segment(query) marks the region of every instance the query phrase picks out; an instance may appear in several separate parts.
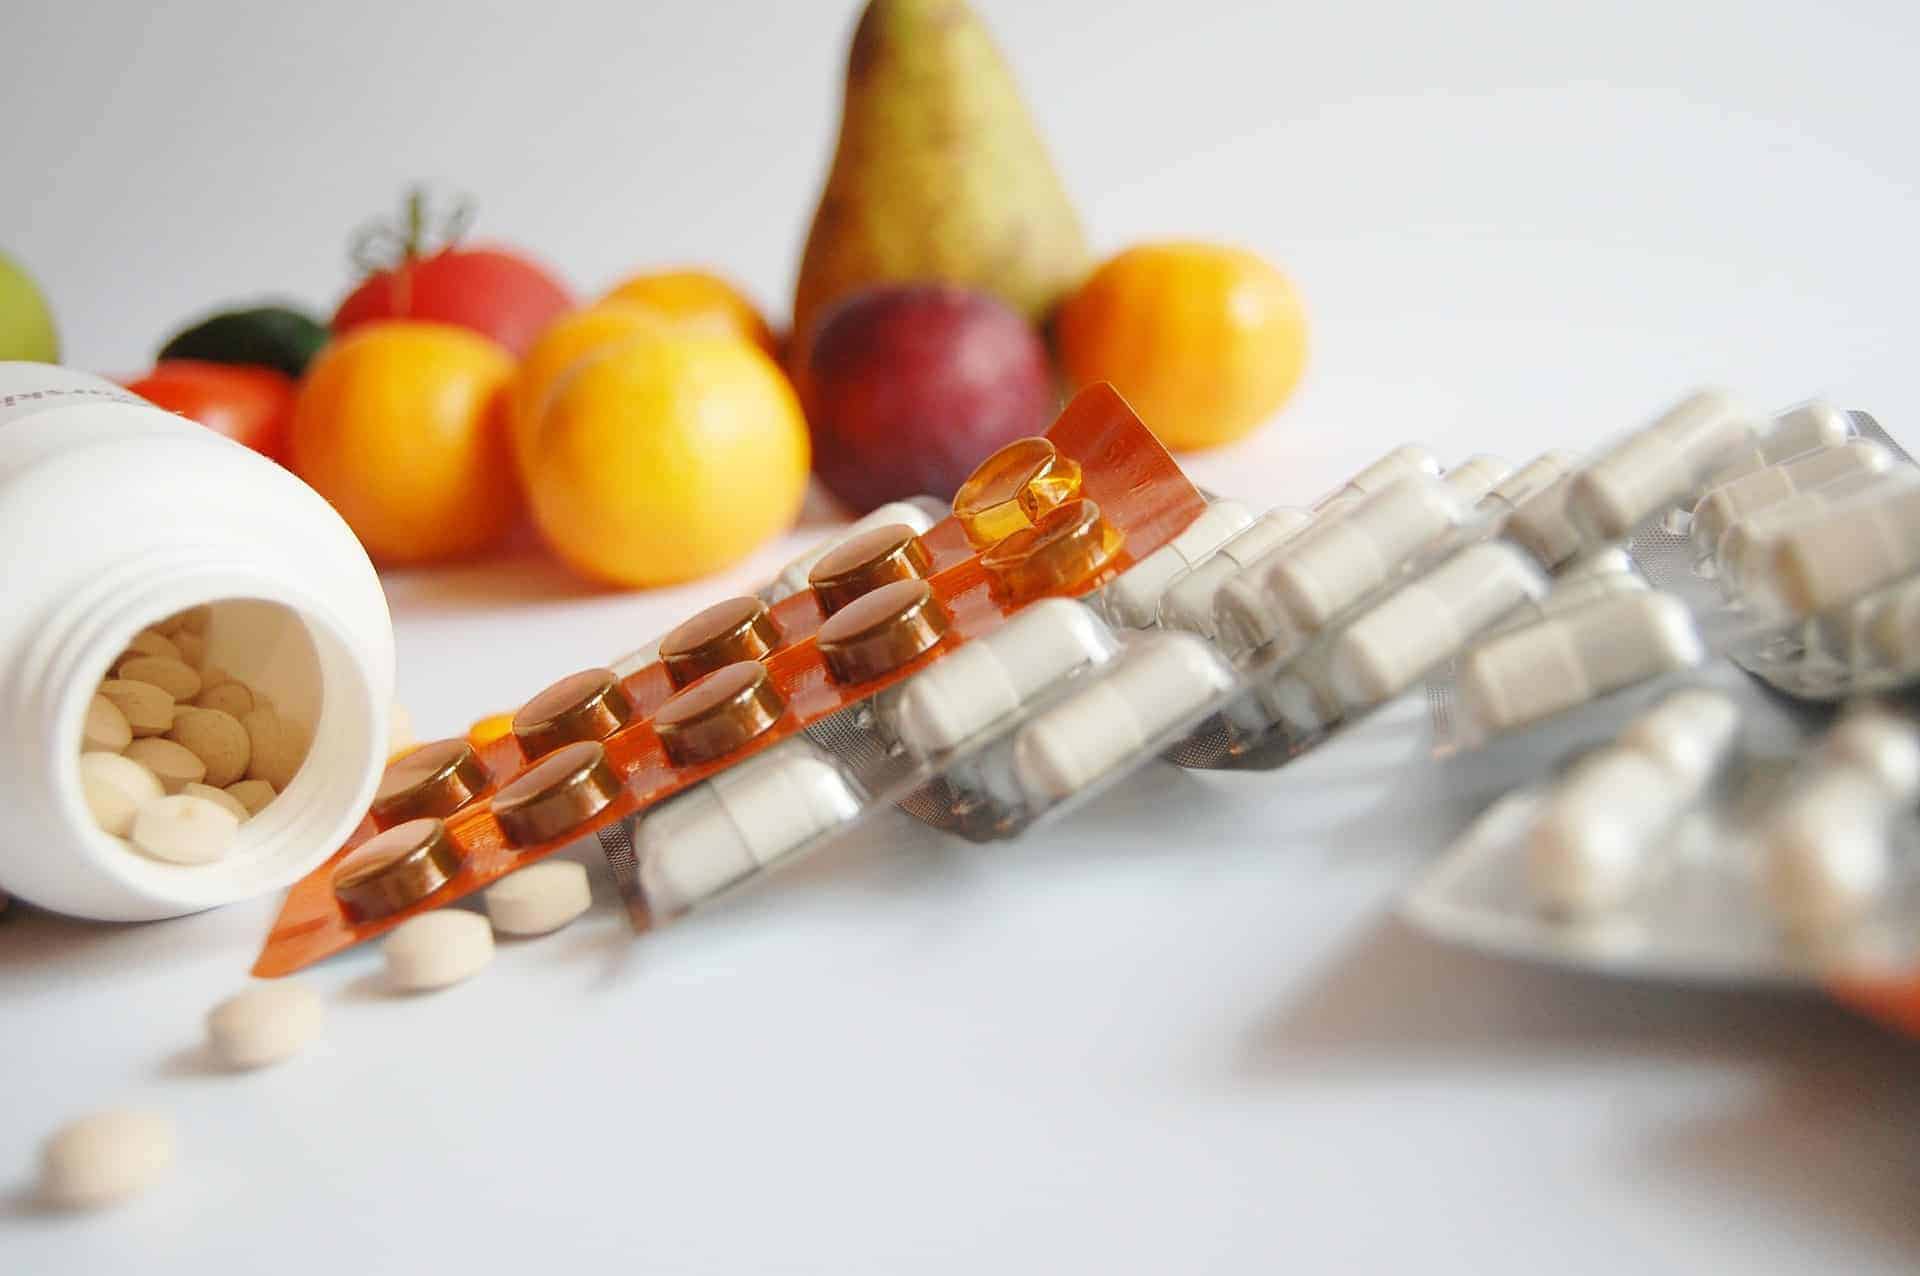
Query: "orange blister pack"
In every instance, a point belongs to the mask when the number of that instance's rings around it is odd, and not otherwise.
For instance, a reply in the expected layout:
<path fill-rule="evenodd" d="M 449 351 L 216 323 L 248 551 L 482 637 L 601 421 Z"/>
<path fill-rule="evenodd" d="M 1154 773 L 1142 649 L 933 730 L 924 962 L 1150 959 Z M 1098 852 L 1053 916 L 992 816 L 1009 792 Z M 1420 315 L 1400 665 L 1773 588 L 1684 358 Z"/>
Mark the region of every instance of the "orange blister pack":
<path fill-rule="evenodd" d="M 602 669 L 573 674 L 532 698 L 515 716 L 513 732 L 476 747 L 461 739 L 425 744 L 390 763 L 374 805 L 345 847 L 292 888 L 252 970 L 261 977 L 283 976 L 477 890 L 578 840 L 641 812 L 914 674 L 1042 597 L 1086 595 L 1174 538 L 1205 508 L 1205 500 L 1115 390 L 1100 384 L 1078 394 L 1043 438 L 1012 443 L 984 462 L 955 497 L 954 513 L 916 537 L 905 525 L 874 529 L 836 544 L 810 571 L 810 587 L 770 605 L 753 598 L 729 599 L 696 615 L 662 640 L 661 658 L 622 678 Z"/>

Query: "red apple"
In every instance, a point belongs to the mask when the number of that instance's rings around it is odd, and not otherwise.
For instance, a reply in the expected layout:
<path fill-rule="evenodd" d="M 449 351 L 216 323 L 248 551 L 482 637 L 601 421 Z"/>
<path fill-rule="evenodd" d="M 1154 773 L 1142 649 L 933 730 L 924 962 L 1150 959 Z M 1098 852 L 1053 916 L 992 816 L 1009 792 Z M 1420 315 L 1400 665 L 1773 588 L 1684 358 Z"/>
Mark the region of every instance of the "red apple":
<path fill-rule="evenodd" d="M 850 296 L 825 313 L 811 332 L 803 379 L 817 474 L 834 494 L 860 512 L 921 492 L 949 498 L 980 461 L 1010 440 L 1044 432 L 1058 411 L 1058 394 L 1045 347 L 1029 321 L 989 295 L 951 286 L 927 284 L 879 287 Z"/>

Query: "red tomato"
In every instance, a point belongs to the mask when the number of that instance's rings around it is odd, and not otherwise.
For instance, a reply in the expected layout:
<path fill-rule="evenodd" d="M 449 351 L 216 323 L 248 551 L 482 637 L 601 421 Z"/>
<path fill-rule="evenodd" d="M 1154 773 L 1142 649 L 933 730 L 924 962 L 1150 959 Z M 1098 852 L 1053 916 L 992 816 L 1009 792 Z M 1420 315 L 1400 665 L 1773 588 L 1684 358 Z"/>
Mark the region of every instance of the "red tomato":
<path fill-rule="evenodd" d="M 295 381 L 280 370 L 257 366 L 222 364 L 197 360 L 163 360 L 146 376 L 125 383 L 128 389 L 164 409 L 183 415 L 276 461 L 283 459 L 295 397 Z"/>
<path fill-rule="evenodd" d="M 473 329 L 507 347 L 516 357 L 522 356 L 549 322 L 575 307 L 569 292 L 546 271 L 521 255 L 502 249 L 448 248 L 368 276 L 342 303 L 331 322 L 336 335 L 368 321 L 393 318 L 437 321 Z"/>

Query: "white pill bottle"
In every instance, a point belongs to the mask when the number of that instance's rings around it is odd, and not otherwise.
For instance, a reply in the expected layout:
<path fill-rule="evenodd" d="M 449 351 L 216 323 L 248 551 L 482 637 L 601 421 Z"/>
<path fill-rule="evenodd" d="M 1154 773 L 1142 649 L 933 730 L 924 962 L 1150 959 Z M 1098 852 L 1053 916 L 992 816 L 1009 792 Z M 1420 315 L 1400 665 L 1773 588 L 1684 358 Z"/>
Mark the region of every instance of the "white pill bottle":
<path fill-rule="evenodd" d="M 48 365 L 0 361 L 0 889 L 51 910 L 97 920 L 149 920 L 194 912 L 281 888 L 339 847 L 364 813 L 383 767 L 395 661 L 391 624 L 378 578 L 358 540 L 325 500 L 279 465 L 190 421 L 161 410 L 100 378 Z M 175 865 L 150 859 L 96 828 L 83 799 L 78 766 L 85 709 L 100 682 L 137 632 L 181 610 L 209 603 L 206 661 L 270 697 L 281 718 L 298 725 L 312 741 L 304 762 L 284 791 L 242 827 L 233 851 L 212 865 Z"/>

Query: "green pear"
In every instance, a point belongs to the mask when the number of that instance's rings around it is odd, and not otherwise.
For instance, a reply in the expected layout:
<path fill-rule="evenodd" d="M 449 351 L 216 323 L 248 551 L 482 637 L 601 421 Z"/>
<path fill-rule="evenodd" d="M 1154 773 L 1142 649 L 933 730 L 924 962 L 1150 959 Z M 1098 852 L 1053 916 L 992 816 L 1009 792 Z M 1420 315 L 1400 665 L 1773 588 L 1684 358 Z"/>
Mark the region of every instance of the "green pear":
<path fill-rule="evenodd" d="M 937 280 L 987 291 L 1038 323 L 1085 272 L 1088 254 L 1082 228 L 1010 72 L 985 27 L 965 0 L 870 0 L 852 36 L 838 146 L 804 251 L 794 305 L 793 330 L 802 348 L 812 320 L 821 309 L 846 294 L 880 283 Z"/>
<path fill-rule="evenodd" d="M 0 360 L 20 360 L 49 363 L 58 362 L 59 345 L 51 313 L 37 285 L 24 270 L 4 254 L 0 252 Z"/>

